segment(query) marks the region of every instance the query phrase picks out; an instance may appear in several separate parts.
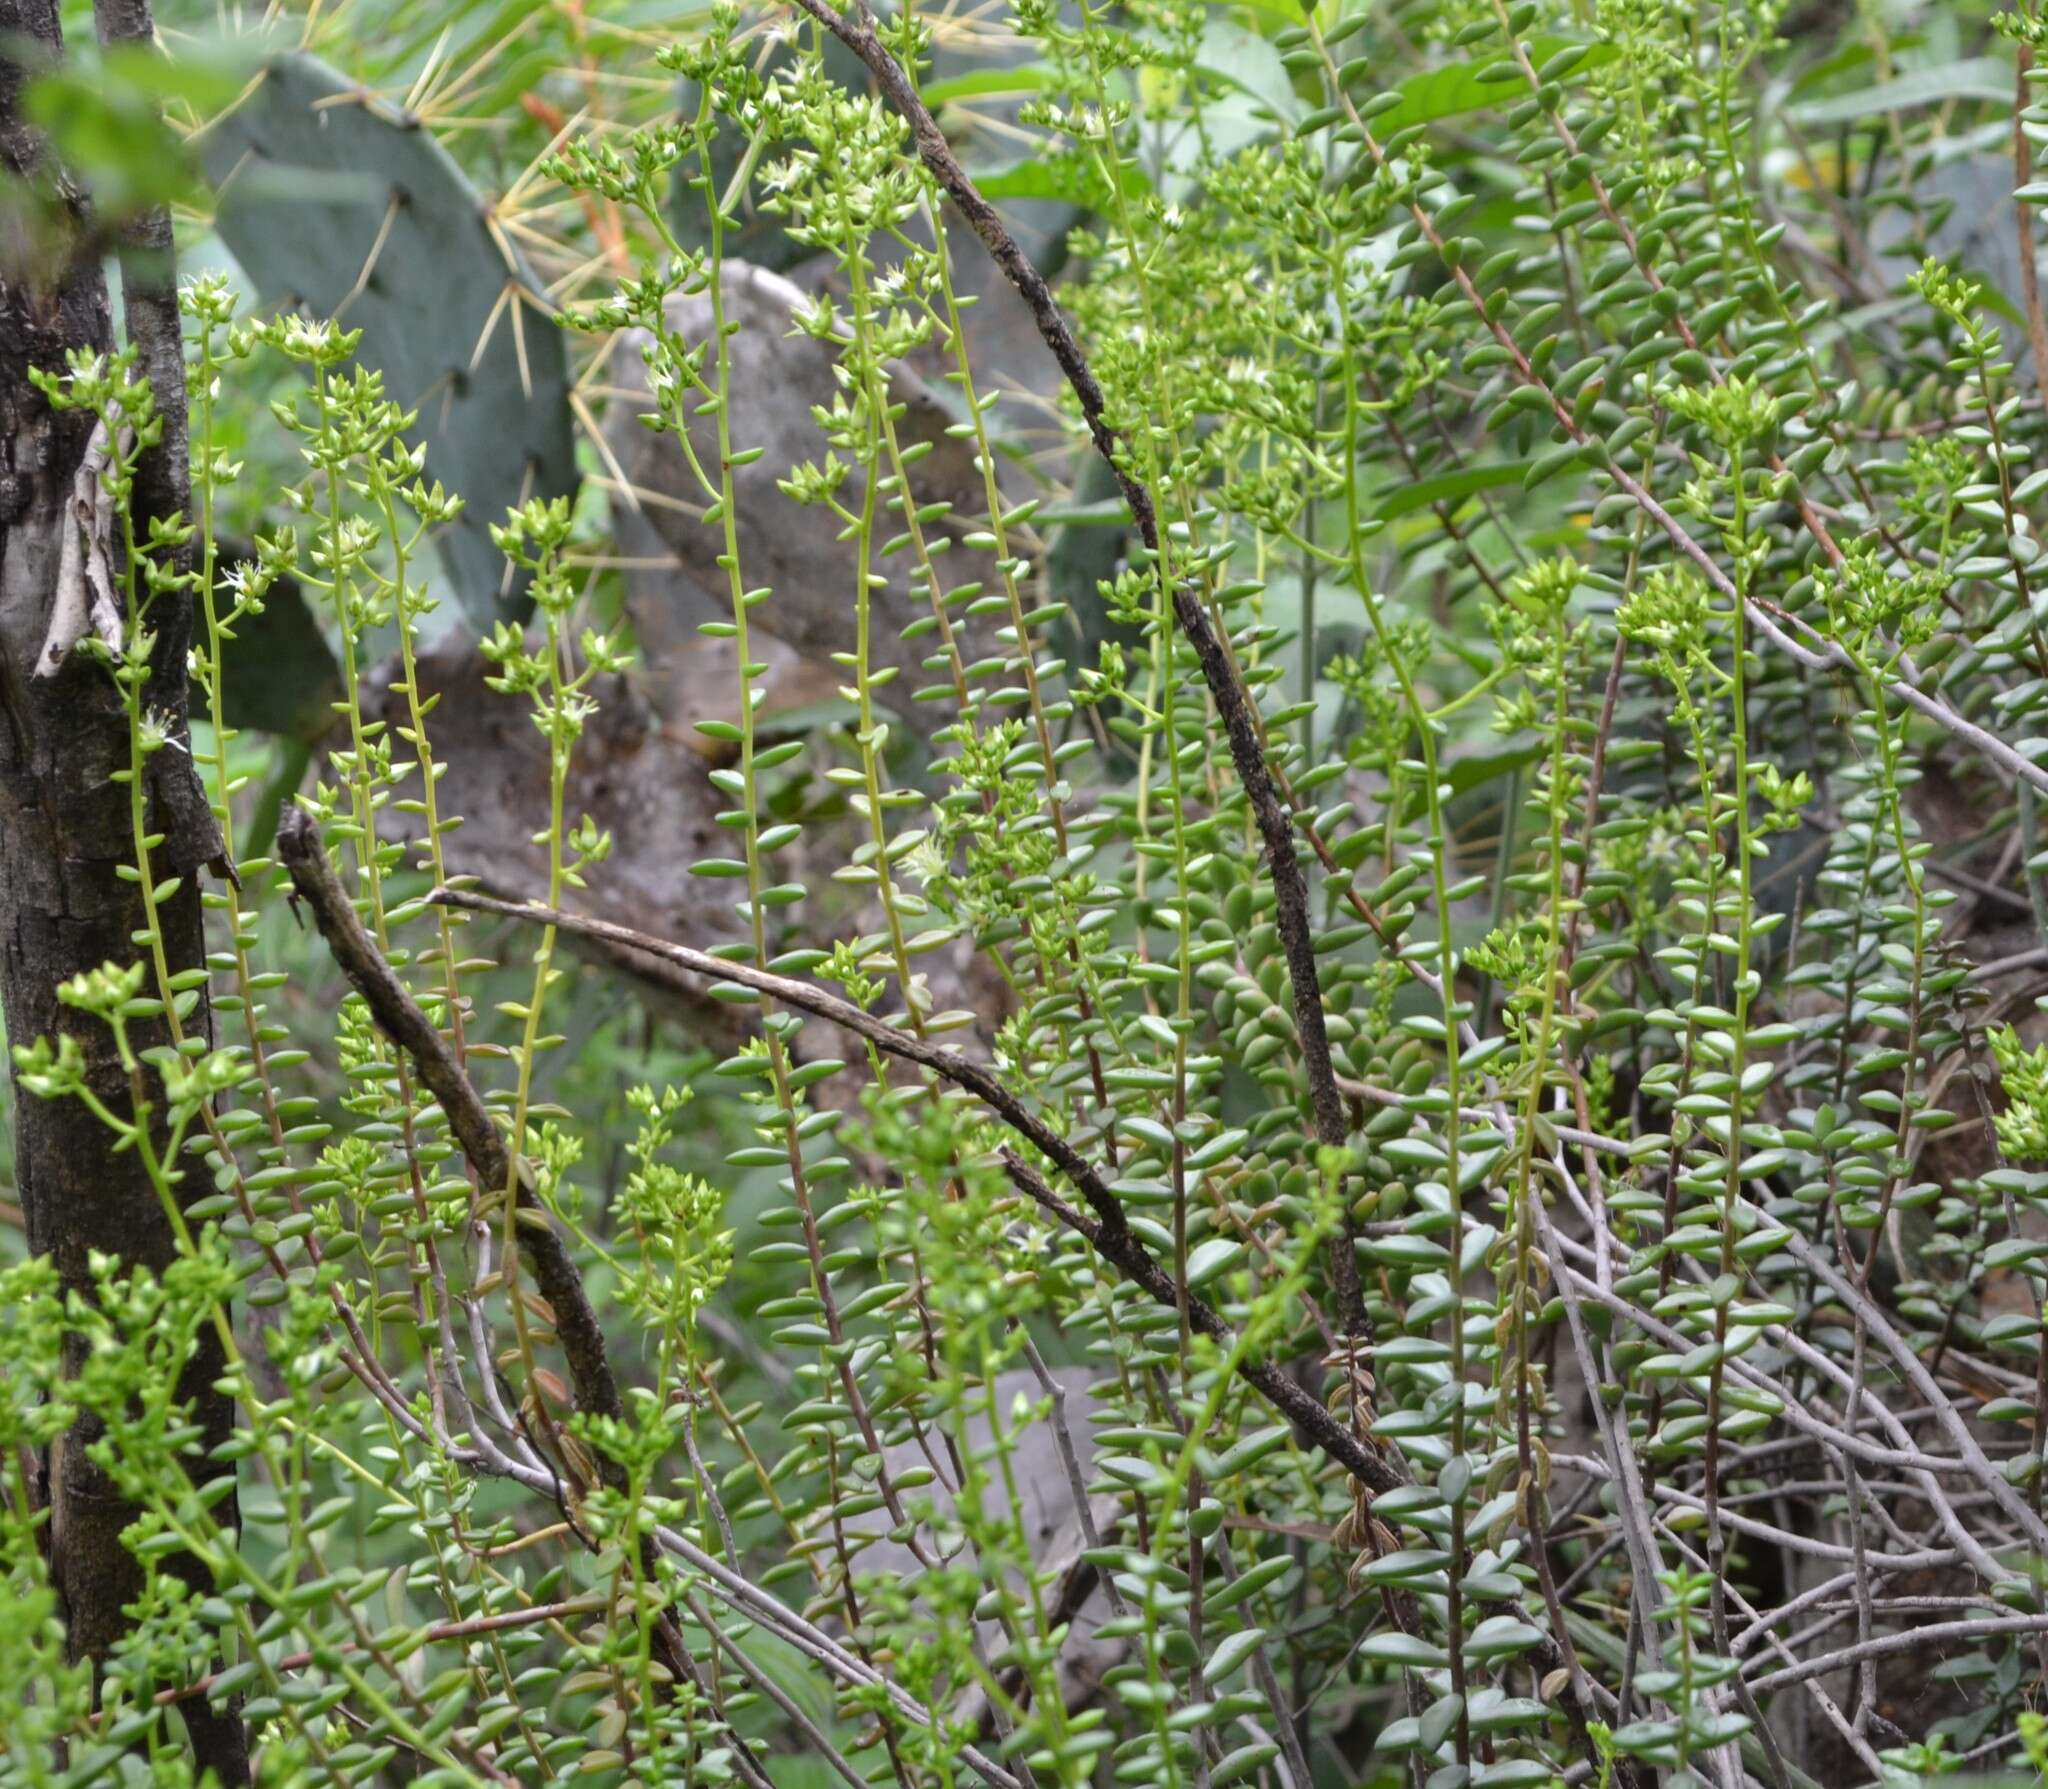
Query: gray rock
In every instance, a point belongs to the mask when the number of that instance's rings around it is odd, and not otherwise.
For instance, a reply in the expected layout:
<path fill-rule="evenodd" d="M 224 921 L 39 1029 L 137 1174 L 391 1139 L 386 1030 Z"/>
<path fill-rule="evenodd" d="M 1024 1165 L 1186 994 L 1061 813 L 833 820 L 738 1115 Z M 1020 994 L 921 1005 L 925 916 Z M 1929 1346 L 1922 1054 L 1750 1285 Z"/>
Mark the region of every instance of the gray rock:
<path fill-rule="evenodd" d="M 1011 1458 L 1035 1568 L 1056 1580 L 1045 1596 L 1049 1612 L 1089 1544 L 1050 1415 L 1013 1434 Z M 1061 1680 L 1068 1706 L 1078 1706 L 1094 1694 L 1104 1674 L 1126 1655 L 1127 1642 L 1099 1638 L 1096 1631 L 1110 1612 L 1099 1582 L 1078 1601 L 1071 1632 L 1061 1656 Z M 927 1428 L 923 1437 L 914 1436 L 884 1448 L 884 1459 L 892 1475 L 921 1465 L 937 1467 L 939 1478 L 908 1500 L 931 1499 L 942 1531 L 959 1494 L 950 1456 L 937 1433 Z M 1066 1425 L 1083 1485 L 1092 1477 L 1093 1435 L 1088 1421 L 1090 1368 L 1052 1368 L 1052 1377 L 1064 1394 Z M 885 1538 L 866 1547 L 854 1559 L 854 1577 L 883 1576 L 914 1585 L 926 1569 L 910 1545 Z M 1046 1398 L 1034 1371 L 1022 1369 L 999 1375 L 995 1386 L 997 1406 L 1006 1417 L 1019 1396 L 1035 1406 Z M 1088 1513 L 1095 1533 L 1106 1541 L 1115 1535 L 1123 1507 L 1116 1498 L 1097 1495 L 1089 1499 Z M 996 1476 L 987 1415 L 975 1414 L 965 1423 L 965 1441 Z M 981 1622 L 977 1631 L 990 1656 L 1006 1644 L 997 1623 Z M 1005 1507 L 1000 1485 L 993 1481 L 984 1488 L 983 1509 L 992 1517 Z M 920 1537 L 927 1554 L 944 1545 L 941 1533 L 928 1524 Z M 962 1551 L 956 1562 L 971 1566 L 972 1551 Z"/>
<path fill-rule="evenodd" d="M 726 321 L 739 327 L 731 339 L 735 448 L 766 450 L 735 474 L 740 559 L 747 588 L 770 587 L 774 594 L 749 612 L 749 622 L 818 666 L 856 650 L 855 556 L 830 510 L 794 504 L 777 486 L 805 461 L 822 462 L 827 449 L 812 409 L 831 404 L 840 392 L 834 355 L 810 336 L 792 332 L 791 313 L 807 301 L 799 286 L 768 270 L 728 262 L 723 279 Z M 674 436 L 649 430 L 638 418 L 653 407 L 644 331 L 624 334 L 613 350 L 606 442 L 642 502 L 625 534 L 640 546 L 654 541 L 674 559 L 674 571 L 644 570 L 629 582 L 628 606 L 646 658 L 655 664 L 703 619 L 729 610 L 727 575 L 717 564 L 724 532 L 699 520 L 705 495 Z M 959 534 L 979 524 L 987 511 L 972 444 L 947 435 L 955 416 L 923 382 L 899 370 L 891 394 L 906 410 L 897 425 L 904 447 L 929 442 L 933 450 L 912 469 L 916 501 L 952 503 L 954 515 L 940 527 Z M 898 679 L 881 693 L 897 713 L 939 724 L 951 711 L 945 704 L 912 704 L 909 696 L 932 678 L 921 668 L 931 644 L 901 639 L 901 629 L 930 610 L 927 596 L 910 585 L 911 556 L 903 552 L 870 568 L 889 580 L 871 592 L 870 661 L 876 667 L 898 667 Z M 670 323 L 686 341 L 703 341 L 712 327 L 709 295 L 671 299 Z M 715 420 L 693 415 L 687 419 L 692 449 L 707 467 L 717 462 Z M 858 508 L 863 492 L 857 472 L 840 491 L 848 508 Z M 890 516 L 877 524 L 881 540 L 900 532 L 900 521 Z"/>
<path fill-rule="evenodd" d="M 2022 274 L 2011 155 L 1976 153 L 1941 162 L 1913 184 L 1915 195 L 1925 210 L 1949 201 L 1950 209 L 1929 233 L 1927 247 L 1935 257 L 1959 266 L 1967 275 L 1980 280 L 2017 315 L 2023 310 Z M 1894 209 L 1884 212 L 1872 233 L 1882 272 L 1895 286 L 1919 266 L 1919 257 L 1909 244 L 1906 215 Z M 1994 311 L 1990 320 L 2002 332 L 2006 354 L 2014 360 L 2016 377 L 2029 384 L 2036 383 L 2026 329 Z M 2040 235 L 2036 232 L 2036 270 L 2041 271 Z"/>
<path fill-rule="evenodd" d="M 564 801 L 572 824 L 586 814 L 613 837 L 613 850 L 568 904 L 584 914 L 704 950 L 747 938 L 734 909 L 739 883 L 689 874 L 692 862 L 737 853 L 740 836 L 716 819 L 732 802 L 710 779 L 733 751 L 696 730 L 695 720 L 738 718 L 736 656 L 731 642 L 693 637 L 644 670 L 595 679 L 589 692 L 597 704 L 573 755 Z M 443 839 L 448 867 L 507 899 L 532 899 L 547 888 L 548 853 L 536 837 L 548 824 L 550 773 L 549 751 L 527 704 L 487 688 L 494 669 L 460 630 L 421 651 L 417 659 L 423 693 L 441 696 L 429 733 L 444 774 L 437 785 L 440 813 L 463 821 Z M 848 891 L 830 876 L 866 835 L 864 823 L 844 817 L 815 820 L 773 859 L 776 874 L 813 891 L 801 909 L 778 909 L 777 949 L 875 932 L 883 922 L 871 894 Z M 568 947 L 625 975 L 650 1004 L 709 1046 L 729 1051 L 755 1029 L 751 1012 L 711 998 L 700 978 L 645 954 L 573 938 Z M 963 938 L 917 959 L 936 1009 L 966 1008 L 986 1016 L 985 1028 L 950 1034 L 951 1047 L 979 1056 L 1009 1008 L 1009 994 L 984 955 Z M 758 717 L 773 730 L 781 717 L 815 706 L 830 669 L 802 661 L 791 649 L 766 642 Z M 394 663 L 366 680 L 366 714 L 395 728 L 410 724 Z M 817 1019 L 806 1025 L 796 1048 L 806 1058 L 847 1055 L 844 1036 Z M 393 805 L 380 816 L 381 837 L 421 843 L 424 819 Z M 816 1088 L 814 1099 L 855 1100 L 867 1077 L 863 1066 Z"/>

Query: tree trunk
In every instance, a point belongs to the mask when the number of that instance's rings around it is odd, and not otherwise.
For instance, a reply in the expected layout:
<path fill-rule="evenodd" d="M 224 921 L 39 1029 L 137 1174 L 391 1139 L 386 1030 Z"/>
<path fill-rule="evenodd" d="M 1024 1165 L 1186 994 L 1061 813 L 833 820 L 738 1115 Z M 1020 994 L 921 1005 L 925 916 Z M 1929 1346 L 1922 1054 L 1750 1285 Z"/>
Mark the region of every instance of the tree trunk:
<path fill-rule="evenodd" d="M 131 1097 L 104 1024 L 58 1003 L 59 984 L 104 962 L 133 963 L 143 916 L 139 890 L 116 873 L 134 857 L 127 789 L 111 775 L 127 765 L 129 736 L 119 700 L 103 670 L 74 656 L 52 676 L 38 676 L 74 477 L 92 429 L 92 417 L 52 411 L 28 378 L 30 370 L 60 371 L 68 349 L 110 350 L 112 321 L 86 197 L 50 161 L 23 115 L 23 41 L 60 55 L 59 7 L 50 0 L 0 0 L 0 330 L 0 991 L 8 1036 L 18 1044 L 68 1031 L 80 1042 L 97 1095 L 120 1111 Z M 79 1100 L 41 1101 L 16 1085 L 16 1168 L 30 1247 L 53 1258 L 66 1288 L 87 1289 L 93 1251 L 161 1271 L 175 1256 L 175 1240 L 148 1175 Z M 50 1567 L 73 1657 L 102 1659 L 123 1630 L 143 1572 L 118 1538 L 135 1514 L 86 1456 L 93 1435 L 83 1422 L 42 1463 Z M 151 610 L 158 641 L 149 707 L 170 720 L 174 745 L 150 758 L 146 789 L 150 829 L 165 836 L 148 865 L 153 878 L 183 878 L 160 912 L 170 972 L 205 967 L 198 871 L 218 854 L 215 830 L 186 745 L 188 601 L 166 594 Z M 124 314 L 166 422 L 163 444 L 138 471 L 137 523 L 186 506 L 185 387 L 166 217 L 134 225 L 122 238 Z M 229 1785 L 248 1782 L 247 1746 L 238 1708 L 183 1704 L 198 1763 Z M 233 1403 L 212 1388 L 224 1369 L 218 1339 L 206 1329 L 180 1383 L 211 1452 L 233 1429 Z M 101 24 L 112 35 L 148 36 L 147 9 L 130 4 Z M 187 1021 L 188 1033 L 207 1034 L 211 1018 L 203 997 Z M 136 1038 L 142 1048 L 168 1041 L 161 1021 Z M 193 1460 L 195 1481 L 233 1469 Z M 217 1513 L 233 1523 L 232 1498 Z"/>

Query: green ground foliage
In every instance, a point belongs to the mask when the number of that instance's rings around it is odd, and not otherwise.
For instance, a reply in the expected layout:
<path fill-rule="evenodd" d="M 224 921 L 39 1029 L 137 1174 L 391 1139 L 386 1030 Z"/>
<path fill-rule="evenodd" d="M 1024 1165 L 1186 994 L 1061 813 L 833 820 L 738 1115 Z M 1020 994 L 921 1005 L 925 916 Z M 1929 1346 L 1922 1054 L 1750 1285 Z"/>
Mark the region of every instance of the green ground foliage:
<path fill-rule="evenodd" d="M 99 50 L 68 7 L 66 59 L 28 58 L 9 120 L 20 243 L 82 255 L 169 208 L 180 262 L 190 506 L 141 496 L 176 394 L 152 388 L 132 346 L 39 366 L 35 400 L 101 445 L 65 528 L 102 603 L 55 640 L 78 702 L 99 704 L 133 901 L 128 959 L 67 970 L 63 1028 L 14 1038 L 0 1107 L 0 1782 L 1079 1786 L 2048 1783 L 2048 343 L 2032 161 L 2048 125 L 2034 0 L 1017 0 L 686 9 L 641 0 L 158 9 L 156 49 Z M 153 1266 L 89 1247 L 40 1253 L 28 1102 L 85 1102 L 166 1246 Z M 120 1632 L 96 1649 L 69 1632 L 61 1469 L 82 1448 L 126 1514 Z M 195 778 L 219 831 L 212 861 L 168 861 L 166 778 Z M 157 644 L 190 626 L 190 721 L 163 700 Z M 106 236 L 80 242 L 56 158 L 95 190 Z M 164 916 L 197 878 L 206 942 L 194 961 Z M 208 1429 L 186 1370 L 197 1348 L 235 1415 Z"/>

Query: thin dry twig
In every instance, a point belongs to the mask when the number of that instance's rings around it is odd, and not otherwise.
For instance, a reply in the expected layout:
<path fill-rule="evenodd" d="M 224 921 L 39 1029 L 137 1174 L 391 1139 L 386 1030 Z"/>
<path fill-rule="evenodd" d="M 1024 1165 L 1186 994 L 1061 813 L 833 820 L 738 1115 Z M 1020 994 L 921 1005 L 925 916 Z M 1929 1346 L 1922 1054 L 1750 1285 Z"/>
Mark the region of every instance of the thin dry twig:
<path fill-rule="evenodd" d="M 340 883 L 313 820 L 295 807 L 280 819 L 276 850 L 345 976 L 364 999 L 379 1027 L 414 1061 L 422 1081 L 439 1103 L 480 1185 L 490 1188 L 516 1187 L 518 1249 L 552 1315 L 578 1408 L 623 1422 L 626 1415 L 601 1326 L 565 1240 L 532 1189 L 524 1163 L 516 1160 L 450 1045 L 424 1013 L 370 937 Z M 673 1616 L 664 1613 L 656 1624 L 656 1638 L 674 1682 L 696 1676 Z M 622 1490 L 626 1476 L 616 1462 L 599 1454 L 596 1468 L 609 1486 Z M 653 1542 L 642 1541 L 651 1579 Z"/>
<path fill-rule="evenodd" d="M 999 1153 L 1012 1183 L 1065 1227 L 1084 1237 L 1104 1260 L 1162 1304 L 1175 1309 L 1185 1295 L 1192 1326 L 1228 1346 L 1236 1333 L 1208 1304 L 1184 1290 L 1172 1274 L 1147 1252 L 1100 1172 L 986 1068 L 805 983 L 595 919 L 542 905 L 525 905 L 444 886 L 428 895 L 432 901 L 561 929 L 662 958 L 694 973 L 751 989 L 863 1038 L 888 1055 L 916 1064 L 971 1094 L 1056 1166 L 1078 1188 L 1094 1214 L 1091 1218 L 1058 1197 L 1029 1163 L 1010 1149 Z M 1397 1459 L 1358 1439 L 1331 1411 L 1275 1367 L 1247 1359 L 1237 1369 L 1246 1381 L 1375 1495 L 1409 1482 Z"/>
<path fill-rule="evenodd" d="M 1193 648 L 1225 732 L 1233 764 L 1261 834 L 1274 884 L 1276 925 L 1287 962 L 1295 1024 L 1319 1144 L 1341 1147 L 1349 1134 L 1325 1025 L 1305 876 L 1296 857 L 1296 822 L 1266 755 L 1263 723 L 1226 640 L 1219 634 L 1196 589 L 1184 582 L 1171 584 L 1170 598 L 1178 627 Z M 881 40 L 865 0 L 856 0 L 858 15 L 844 15 L 822 0 L 794 2 L 857 56 L 910 129 L 917 153 L 1024 301 L 1038 331 L 1076 396 L 1092 442 L 1115 477 L 1144 545 L 1165 571 L 1157 506 L 1152 493 L 1131 469 L 1128 450 L 1106 421 L 1104 393 L 1049 285 L 967 173 L 902 67 Z M 1331 1273 L 1347 1329 L 1362 1331 L 1362 1291 L 1348 1229 L 1331 1244 Z"/>
<path fill-rule="evenodd" d="M 341 885 L 311 818 L 294 808 L 280 820 L 276 844 L 298 897 L 306 902 L 344 975 L 364 998 L 380 1028 L 416 1063 L 421 1079 L 439 1103 L 468 1162 L 486 1189 L 517 1185 L 519 1247 L 539 1291 L 552 1310 L 579 1409 L 621 1420 L 625 1411 L 598 1320 L 565 1241 L 533 1191 L 524 1163 L 515 1164 L 513 1153 L 446 1040 L 421 1009 L 372 941 Z"/>

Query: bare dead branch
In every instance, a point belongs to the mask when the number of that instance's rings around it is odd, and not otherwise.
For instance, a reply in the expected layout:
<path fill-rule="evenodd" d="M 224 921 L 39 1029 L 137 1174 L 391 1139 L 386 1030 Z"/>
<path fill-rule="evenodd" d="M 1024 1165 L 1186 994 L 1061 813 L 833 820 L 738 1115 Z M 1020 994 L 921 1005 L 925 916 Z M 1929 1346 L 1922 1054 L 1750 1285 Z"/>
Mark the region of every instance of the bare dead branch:
<path fill-rule="evenodd" d="M 1349 1132 L 1329 1046 L 1310 922 L 1307 884 L 1296 855 L 1296 825 L 1266 755 L 1262 722 L 1226 640 L 1219 634 L 1195 587 L 1176 581 L 1169 590 L 1177 625 L 1193 648 L 1225 731 L 1234 767 L 1250 804 L 1269 860 L 1276 898 L 1276 921 L 1288 967 L 1297 1038 L 1308 1083 L 1317 1139 L 1322 1144 L 1341 1147 Z M 1128 451 L 1107 423 L 1103 392 L 1050 287 L 964 169 L 915 87 L 879 36 L 864 0 L 856 17 L 840 13 L 825 0 L 794 2 L 857 56 L 910 128 L 917 153 L 1024 301 L 1042 338 L 1077 397 L 1094 446 L 1114 475 L 1147 550 L 1158 557 L 1162 546 L 1155 497 L 1132 469 Z M 1355 1333 L 1362 1327 L 1362 1302 L 1356 1260 L 1347 1230 L 1331 1247 L 1332 1278 L 1347 1327 Z"/>
<path fill-rule="evenodd" d="M 1031 1165 L 1013 1151 L 1002 1150 L 1000 1159 L 1015 1185 L 1063 1226 L 1084 1237 L 1105 1261 L 1168 1308 L 1177 1308 L 1184 1291 L 1171 1273 L 1151 1256 L 1129 1225 L 1120 1202 L 1096 1169 L 985 1067 L 892 1025 L 809 984 L 563 910 L 509 902 L 463 890 L 439 888 L 429 900 L 559 929 L 656 956 L 702 976 L 737 984 L 835 1024 L 895 1058 L 918 1065 L 968 1092 L 1049 1160 L 1080 1190 L 1094 1214 L 1092 1218 L 1061 1200 Z M 1248 1360 L 1238 1367 L 1245 1380 L 1374 1494 L 1409 1482 L 1397 1459 L 1358 1439 L 1332 1412 L 1274 1367 Z M 1228 1347 L 1236 1333 L 1208 1304 L 1189 1293 L 1187 1301 L 1192 1326 Z"/>

